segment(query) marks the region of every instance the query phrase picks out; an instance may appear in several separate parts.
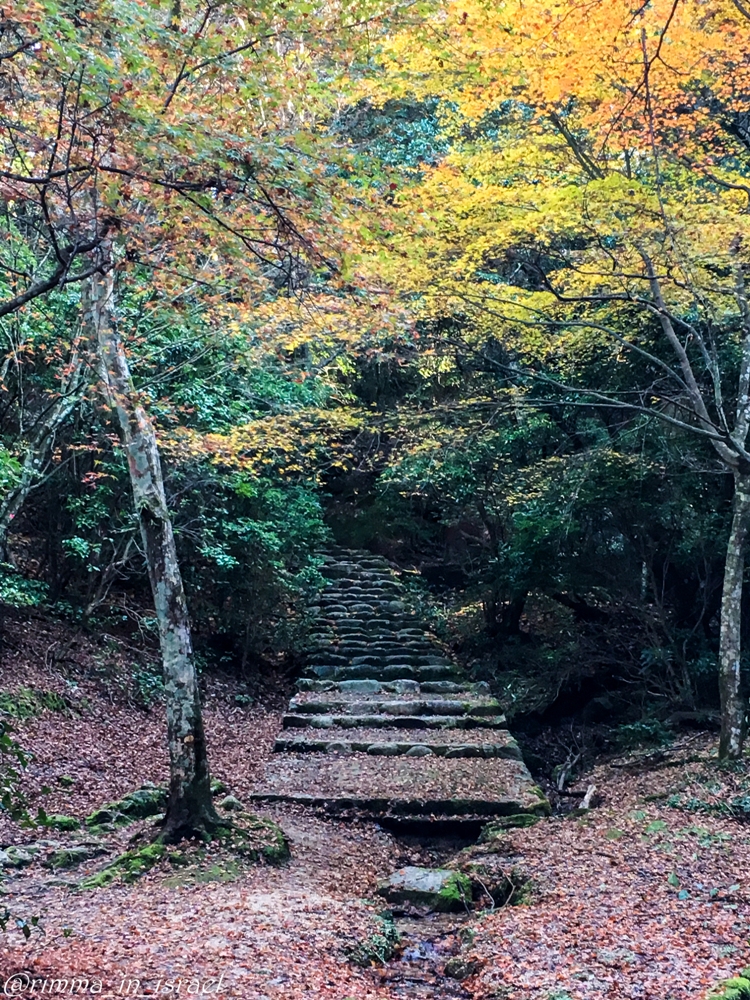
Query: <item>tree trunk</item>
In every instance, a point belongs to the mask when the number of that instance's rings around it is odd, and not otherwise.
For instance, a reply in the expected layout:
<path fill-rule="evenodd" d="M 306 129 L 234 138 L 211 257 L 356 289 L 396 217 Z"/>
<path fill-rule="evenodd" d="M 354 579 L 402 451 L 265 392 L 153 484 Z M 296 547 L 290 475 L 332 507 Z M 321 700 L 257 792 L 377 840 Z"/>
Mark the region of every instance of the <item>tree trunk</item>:
<path fill-rule="evenodd" d="M 733 499 L 732 520 L 727 548 L 721 608 L 720 655 L 719 671 L 720 675 L 721 731 L 719 755 L 723 759 L 737 759 L 741 756 L 743 747 L 745 706 L 741 687 L 741 639 L 742 601 L 745 561 L 745 551 L 750 513 L 750 477 L 735 473 L 735 490 Z"/>
<path fill-rule="evenodd" d="M 161 839 L 172 842 L 194 835 L 208 840 L 222 823 L 212 803 L 207 755 L 186 599 L 178 563 L 172 525 L 167 507 L 157 442 L 153 425 L 144 407 L 138 402 L 132 383 L 128 363 L 116 325 L 113 300 L 114 282 L 113 273 L 110 269 L 106 274 L 95 274 L 85 288 L 84 307 L 93 342 L 97 346 L 101 379 L 107 399 L 117 418 L 128 462 L 135 507 L 138 517 L 159 628 L 164 680 L 170 765 L 170 793 Z"/>

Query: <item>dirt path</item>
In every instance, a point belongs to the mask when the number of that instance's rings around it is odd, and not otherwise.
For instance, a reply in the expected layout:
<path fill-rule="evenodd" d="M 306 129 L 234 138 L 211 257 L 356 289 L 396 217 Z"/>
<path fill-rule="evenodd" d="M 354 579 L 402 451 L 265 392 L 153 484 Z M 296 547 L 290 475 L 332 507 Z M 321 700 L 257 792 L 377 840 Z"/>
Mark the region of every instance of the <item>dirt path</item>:
<path fill-rule="evenodd" d="M 449 982 L 443 991 L 435 967 L 456 945 L 452 932 L 461 919 L 427 925 L 423 936 L 447 940 L 442 950 L 414 943 L 404 960 L 386 972 L 360 970 L 346 959 L 344 950 L 378 929 L 373 916 L 382 907 L 372 899 L 375 880 L 406 860 L 421 860 L 388 834 L 370 825 L 342 825 L 287 810 L 267 814 L 282 824 L 291 839 L 292 861 L 281 867 L 257 867 L 232 880 L 176 885 L 163 869 L 152 871 L 133 886 L 120 886 L 84 893 L 50 885 L 35 872 L 16 878 L 12 887 L 15 908 L 28 914 L 42 912 L 44 932 L 24 945 L 19 934 L 6 958 L 5 976 L 25 970 L 37 977 L 84 977 L 90 981 L 101 980 L 105 989 L 124 996 L 134 980 L 143 995 L 167 995 L 166 980 L 182 979 L 184 993 L 195 979 L 203 984 L 221 977 L 221 996 L 247 1000 L 306 1000 L 318 997 L 386 999 L 465 996 Z"/>

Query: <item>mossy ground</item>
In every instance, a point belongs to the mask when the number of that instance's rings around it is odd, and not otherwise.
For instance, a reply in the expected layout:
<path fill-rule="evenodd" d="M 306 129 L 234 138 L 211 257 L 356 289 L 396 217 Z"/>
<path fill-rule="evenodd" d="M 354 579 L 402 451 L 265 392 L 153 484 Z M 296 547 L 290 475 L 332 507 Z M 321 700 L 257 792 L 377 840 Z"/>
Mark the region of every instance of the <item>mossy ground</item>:
<path fill-rule="evenodd" d="M 85 890 L 103 888 L 115 882 L 132 883 L 161 863 L 168 867 L 165 871 L 180 869 L 179 874 L 167 875 L 165 883 L 172 886 L 234 880 L 240 876 L 244 870 L 261 861 L 270 864 L 280 864 L 290 857 L 288 842 L 283 830 L 274 822 L 248 813 L 235 814 L 224 835 L 209 843 L 190 843 L 173 848 L 157 840 L 132 849 L 118 856 L 98 872 L 82 880 L 78 887 Z"/>
<path fill-rule="evenodd" d="M 46 826 L 47 828 L 59 831 L 74 831 L 79 829 L 81 825 L 80 821 L 74 817 L 61 814 L 53 814 L 51 815 L 46 815 L 42 821 L 42 825 Z"/>
<path fill-rule="evenodd" d="M 69 710 L 69 706 L 63 697 L 56 692 L 37 689 L 29 687 L 21 687 L 11 691 L 0 692 L 0 711 L 11 718 L 21 721 L 36 717 L 46 710 L 58 712 L 65 712 Z"/>

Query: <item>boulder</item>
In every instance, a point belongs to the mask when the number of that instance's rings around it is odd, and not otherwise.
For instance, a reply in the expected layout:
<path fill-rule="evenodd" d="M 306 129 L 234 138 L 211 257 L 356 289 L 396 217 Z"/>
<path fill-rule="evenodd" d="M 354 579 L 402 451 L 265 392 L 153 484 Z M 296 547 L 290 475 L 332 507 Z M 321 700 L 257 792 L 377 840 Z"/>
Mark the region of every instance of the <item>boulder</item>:
<path fill-rule="evenodd" d="M 101 844 L 78 844 L 56 850 L 44 860 L 44 867 L 55 869 L 72 868 L 86 861 L 106 853 L 106 849 Z"/>
<path fill-rule="evenodd" d="M 472 889 L 470 879 L 462 873 L 448 869 L 432 869 L 413 866 L 408 866 L 398 870 L 378 884 L 377 893 L 392 904 L 412 904 L 426 909 L 430 911 L 445 912 L 464 909 L 472 899 Z"/>
<path fill-rule="evenodd" d="M 227 795 L 219 804 L 220 808 L 227 811 L 242 811 L 244 807 L 241 801 L 232 795 Z"/>
<path fill-rule="evenodd" d="M 21 868 L 30 865 L 43 848 L 47 846 L 51 846 L 51 842 L 43 842 L 20 845 L 15 845 L 7 846 L 0 851 L 0 868 Z"/>
<path fill-rule="evenodd" d="M 79 829 L 81 825 L 79 820 L 71 816 L 60 814 L 47 815 L 43 825 L 51 829 L 62 831 L 70 831 Z"/>
<path fill-rule="evenodd" d="M 144 782 L 140 788 L 128 793 L 118 801 L 108 803 L 101 808 L 96 810 L 86 817 L 85 824 L 90 827 L 101 826 L 109 824 L 125 825 L 138 819 L 142 819 L 157 815 L 166 809 L 168 794 L 166 788 L 154 784 L 150 782 Z"/>

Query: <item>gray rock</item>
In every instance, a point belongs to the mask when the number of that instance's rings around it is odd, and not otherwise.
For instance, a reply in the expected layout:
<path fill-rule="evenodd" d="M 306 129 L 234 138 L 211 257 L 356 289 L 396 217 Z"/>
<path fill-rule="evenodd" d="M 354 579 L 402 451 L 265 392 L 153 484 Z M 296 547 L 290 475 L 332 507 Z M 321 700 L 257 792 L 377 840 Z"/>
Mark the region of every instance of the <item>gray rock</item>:
<path fill-rule="evenodd" d="M 228 794 L 219 804 L 219 806 L 226 811 L 242 811 L 244 807 L 242 803 L 234 796 Z"/>
<path fill-rule="evenodd" d="M 446 752 L 446 758 L 473 758 L 485 756 L 481 747 L 474 745 L 460 745 L 452 748 Z"/>
<path fill-rule="evenodd" d="M 333 741 L 326 744 L 325 749 L 327 753 L 341 753 L 348 754 L 352 753 L 352 748 L 350 743 L 345 741 Z"/>
<path fill-rule="evenodd" d="M 462 981 L 477 973 L 481 967 L 481 962 L 475 959 L 468 959 L 458 956 L 454 956 L 445 964 L 444 971 L 444 975 L 458 981 Z"/>
<path fill-rule="evenodd" d="M 431 869 L 413 866 L 408 866 L 397 871 L 378 884 L 377 893 L 391 903 L 396 904 L 411 903 L 431 910 L 444 912 L 463 909 L 471 900 L 471 883 L 467 876 L 459 872 L 448 869 Z"/>
<path fill-rule="evenodd" d="M 341 681 L 338 688 L 342 691 L 349 691 L 359 693 L 378 693 L 382 691 L 382 685 L 377 680 L 365 679 L 353 680 Z"/>
<path fill-rule="evenodd" d="M 398 744 L 394 743 L 387 743 L 374 743 L 367 747 L 367 753 L 371 755 L 394 756 L 399 755 L 400 751 Z"/>
<path fill-rule="evenodd" d="M 411 693 L 420 693 L 420 685 L 416 680 L 402 679 L 391 683 L 388 687 L 389 689 L 398 694 Z"/>
<path fill-rule="evenodd" d="M 70 868 L 106 853 L 106 849 L 100 844 L 79 844 L 57 850 L 45 859 L 44 866 L 53 869 Z"/>
<path fill-rule="evenodd" d="M 383 605 L 387 611 L 396 613 L 397 612 L 401 612 L 405 610 L 405 605 L 402 601 L 396 600 L 391 600 Z"/>
<path fill-rule="evenodd" d="M 9 868 L 20 868 L 25 867 L 31 864 L 41 849 L 40 845 L 36 844 L 29 844 L 18 846 L 12 845 L 7 847 L 0 851 L 0 867 Z"/>
<path fill-rule="evenodd" d="M 425 745 L 415 745 L 406 752 L 405 756 L 410 757 L 424 757 L 433 755 L 433 750 L 429 747 Z"/>

